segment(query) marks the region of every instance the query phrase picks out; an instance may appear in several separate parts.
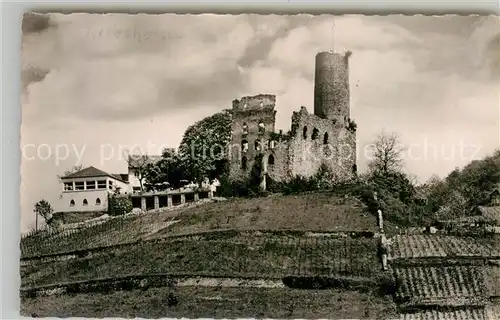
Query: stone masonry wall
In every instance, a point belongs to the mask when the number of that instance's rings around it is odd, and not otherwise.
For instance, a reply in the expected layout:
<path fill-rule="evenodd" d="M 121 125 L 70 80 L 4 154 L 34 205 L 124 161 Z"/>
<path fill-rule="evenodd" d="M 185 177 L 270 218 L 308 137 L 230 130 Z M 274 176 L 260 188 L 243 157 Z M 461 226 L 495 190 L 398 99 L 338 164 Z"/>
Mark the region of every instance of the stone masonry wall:
<path fill-rule="evenodd" d="M 264 158 L 265 170 L 271 179 L 278 182 L 285 180 L 289 175 L 289 145 L 287 141 L 282 141 L 277 143 L 275 148 L 267 150 L 266 155 Z M 270 156 L 272 155 L 274 162 L 273 164 L 269 162 Z"/>
<path fill-rule="evenodd" d="M 240 100 L 233 100 L 232 131 L 232 135 L 230 147 L 230 178 L 233 180 L 246 180 L 250 175 L 252 169 L 255 163 L 254 160 L 259 153 L 264 152 L 269 148 L 269 142 L 271 139 L 271 134 L 274 132 L 276 111 L 274 109 L 276 99 L 274 95 L 261 94 L 256 96 L 244 97 Z M 246 170 L 242 165 L 246 158 Z M 246 143 L 247 151 L 244 150 L 244 143 Z M 260 128 L 259 124 L 263 124 L 263 128 Z"/>
<path fill-rule="evenodd" d="M 353 166 L 356 162 L 356 154 L 355 133 L 348 129 L 348 122 L 338 121 L 335 119 L 323 119 L 313 114 L 309 114 L 305 108 L 301 108 L 300 112 L 294 112 L 292 119 L 292 137 L 289 148 L 289 163 L 291 176 L 298 176 L 309 177 L 315 174 L 322 165 L 326 165 L 337 177 L 339 181 L 352 178 Z"/>
<path fill-rule="evenodd" d="M 336 118 L 339 120 L 350 117 L 350 104 L 349 75 L 348 60 L 351 53 L 342 54 L 331 52 L 321 52 L 316 55 L 315 66 L 314 108 L 314 114 L 322 118 L 332 119 Z"/>

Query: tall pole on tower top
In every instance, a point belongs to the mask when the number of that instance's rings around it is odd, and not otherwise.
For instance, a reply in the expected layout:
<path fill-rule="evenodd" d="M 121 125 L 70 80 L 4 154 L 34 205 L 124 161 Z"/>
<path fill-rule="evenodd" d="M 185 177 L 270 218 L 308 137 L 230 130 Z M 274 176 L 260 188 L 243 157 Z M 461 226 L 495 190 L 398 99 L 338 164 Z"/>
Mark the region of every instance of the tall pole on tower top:
<path fill-rule="evenodd" d="M 332 15 L 332 29 L 331 42 L 332 48 L 331 46 L 330 52 L 333 53 L 335 52 L 335 16 Z"/>

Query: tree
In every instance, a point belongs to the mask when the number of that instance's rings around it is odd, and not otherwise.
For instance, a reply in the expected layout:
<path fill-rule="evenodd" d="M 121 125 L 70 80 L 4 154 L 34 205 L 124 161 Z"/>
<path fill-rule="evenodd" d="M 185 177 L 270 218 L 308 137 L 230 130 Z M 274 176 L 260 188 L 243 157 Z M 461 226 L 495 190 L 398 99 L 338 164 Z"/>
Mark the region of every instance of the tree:
<path fill-rule="evenodd" d="M 222 175 L 227 169 L 227 150 L 231 136 L 231 110 L 225 110 L 205 118 L 188 127 L 184 134 L 183 138 L 179 147 L 179 153 L 184 169 L 186 179 L 193 180 L 201 180 L 205 177 L 212 179 Z"/>
<path fill-rule="evenodd" d="M 372 145 L 372 158 L 369 164 L 369 168 L 372 173 L 376 173 L 384 176 L 388 176 L 392 173 L 400 172 L 402 169 L 404 164 L 403 153 L 405 149 L 402 145 L 399 136 L 395 133 L 391 133 L 381 132 Z"/>
<path fill-rule="evenodd" d="M 44 219 L 47 224 L 50 224 L 52 220 L 53 209 L 49 202 L 45 201 L 47 200 L 42 199 L 34 205 L 34 211 L 36 214 L 36 229 L 38 229 L 38 216 L 40 216 Z"/>
<path fill-rule="evenodd" d="M 176 188 L 180 186 L 180 180 L 184 179 L 184 168 L 183 163 L 178 153 L 173 150 L 167 149 L 163 152 L 161 159 L 155 163 L 147 166 L 144 172 L 144 174 L 146 189 L 154 188 L 158 189 L 159 185 L 161 190 L 167 181 L 169 185 Z"/>
<path fill-rule="evenodd" d="M 154 163 L 154 159 L 150 156 L 146 154 L 141 154 L 137 155 L 128 155 L 127 160 L 129 170 L 132 169 L 136 176 L 139 181 L 141 191 L 145 190 L 143 184 L 144 183 L 146 172 L 148 167 Z"/>
<path fill-rule="evenodd" d="M 83 169 L 83 165 L 76 165 L 71 168 L 72 169 L 67 170 L 61 175 L 57 176 L 60 178 L 67 176 L 71 174 L 82 170 Z"/>

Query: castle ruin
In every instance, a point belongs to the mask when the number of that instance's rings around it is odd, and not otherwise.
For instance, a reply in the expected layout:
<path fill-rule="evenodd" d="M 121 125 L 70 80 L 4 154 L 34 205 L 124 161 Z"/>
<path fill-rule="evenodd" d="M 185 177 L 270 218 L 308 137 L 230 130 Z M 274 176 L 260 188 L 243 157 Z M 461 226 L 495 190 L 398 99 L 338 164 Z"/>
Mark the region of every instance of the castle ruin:
<path fill-rule="evenodd" d="M 337 181 L 346 181 L 356 176 L 356 126 L 350 117 L 350 102 L 348 61 L 351 53 L 320 52 L 315 56 L 314 114 L 310 114 L 304 106 L 299 111 L 293 112 L 291 130 L 286 134 L 275 132 L 275 112 L 276 95 L 266 94 L 245 97 L 233 101 L 232 112 L 232 131 L 230 157 L 230 178 L 234 181 L 243 181 L 248 180 L 253 169 L 257 164 L 260 171 L 260 187 L 266 190 L 266 182 L 269 178 L 278 182 L 289 180 L 296 176 L 311 177 L 324 165 L 334 174 Z"/>

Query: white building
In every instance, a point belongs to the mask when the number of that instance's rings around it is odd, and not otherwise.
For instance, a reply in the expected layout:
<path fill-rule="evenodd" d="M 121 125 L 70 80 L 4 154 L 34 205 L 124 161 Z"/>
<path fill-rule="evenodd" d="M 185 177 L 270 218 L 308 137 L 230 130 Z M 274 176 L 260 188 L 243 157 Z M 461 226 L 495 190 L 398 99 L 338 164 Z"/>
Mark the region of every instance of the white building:
<path fill-rule="evenodd" d="M 108 209 L 108 196 L 116 192 L 122 194 L 130 193 L 131 190 L 127 174 L 110 174 L 91 166 L 76 172 L 75 172 L 61 178 L 63 190 L 60 199 L 61 202 L 59 206 L 61 212 L 76 212 L 105 211 Z"/>
<path fill-rule="evenodd" d="M 141 191 L 141 185 L 140 180 L 142 177 L 144 183 L 143 171 L 148 164 L 154 164 L 160 160 L 162 156 L 156 155 L 130 155 L 128 159 L 128 181 L 130 185 L 131 192 L 137 192 Z"/>

